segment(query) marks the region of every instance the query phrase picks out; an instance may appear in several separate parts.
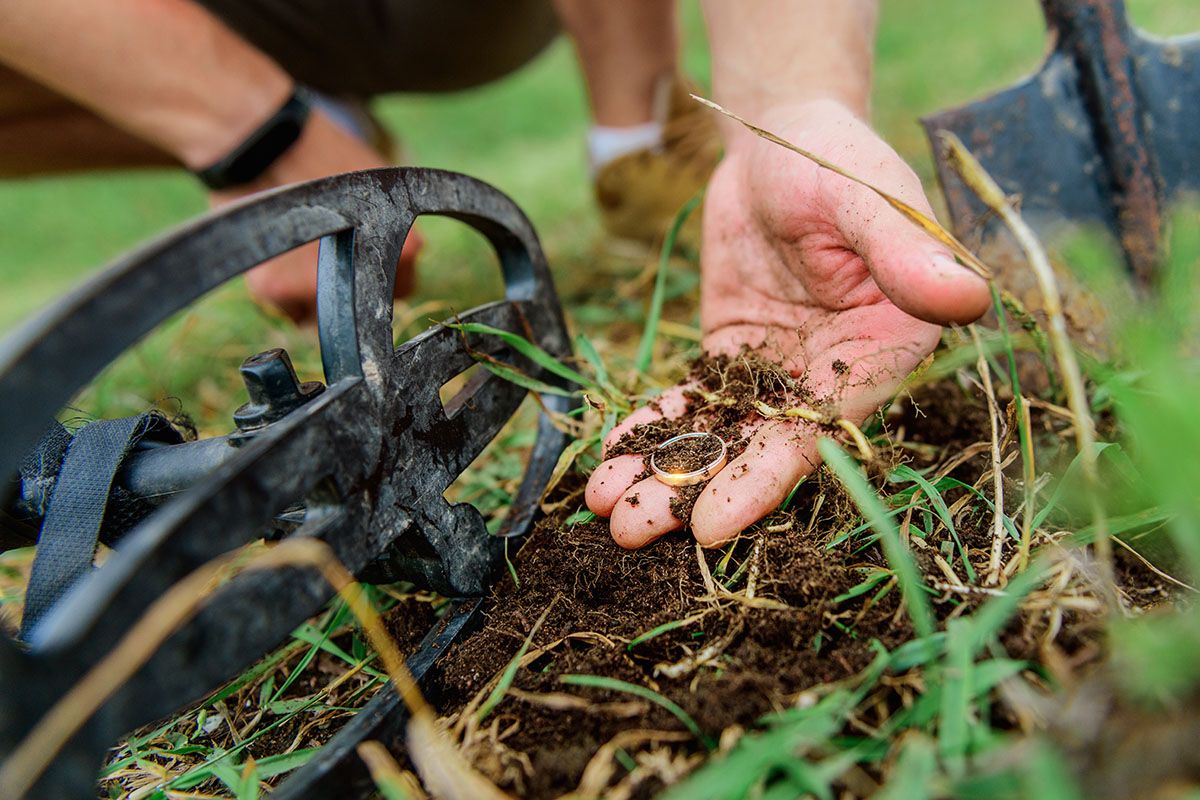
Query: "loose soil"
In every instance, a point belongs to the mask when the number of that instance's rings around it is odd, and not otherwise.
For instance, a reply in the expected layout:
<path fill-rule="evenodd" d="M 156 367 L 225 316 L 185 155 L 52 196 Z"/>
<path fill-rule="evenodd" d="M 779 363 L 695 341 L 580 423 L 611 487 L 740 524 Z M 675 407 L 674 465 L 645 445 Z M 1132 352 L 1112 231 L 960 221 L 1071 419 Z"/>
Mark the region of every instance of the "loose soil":
<path fill-rule="evenodd" d="M 667 710 L 629 694 L 564 683 L 565 675 L 605 676 L 650 688 L 682 707 L 712 739 L 751 726 L 765 714 L 794 705 L 807 689 L 854 676 L 872 660 L 872 639 L 892 649 L 913 636 L 897 590 L 888 581 L 853 598 L 844 596 L 875 568 L 887 566 L 878 549 L 855 538 L 830 546 L 861 519 L 839 484 L 821 471 L 800 487 L 787 510 L 774 513 L 726 548 L 702 552 L 686 533 L 669 535 L 641 550 L 627 551 L 614 545 L 605 519 L 567 525 L 568 510 L 542 520 L 515 559 L 519 584 L 507 580 L 492 593 L 483 630 L 447 654 L 433 697 L 450 716 L 493 685 L 544 612 L 547 617 L 531 639 L 536 659 L 517 672 L 512 691 L 487 722 L 487 739 L 465 744 L 477 767 L 500 785 L 521 797 L 554 798 L 574 789 L 597 750 L 625 730 L 687 732 L 683 724 Z M 673 435 L 699 429 L 719 434 L 729 443 L 731 460 L 747 446 L 742 427 L 757 400 L 779 409 L 796 403 L 821 407 L 802 385 L 775 366 L 744 356 L 700 362 L 692 371 L 687 415 L 637 427 L 614 446 L 613 453 L 645 453 Z M 984 401 L 946 381 L 924 388 L 895 408 L 885 421 L 893 443 L 873 470 L 907 462 L 917 469 L 943 464 L 989 436 Z M 659 772 L 634 788 L 633 797 L 648 797 L 701 761 L 703 749 L 688 736 L 684 742 L 646 740 L 626 748 L 629 752 L 658 751 Z M 1077 663 L 1097 658 L 1095 615 L 1072 612 L 1052 624 L 1061 626 L 1055 645 Z M 991 541 L 991 514 L 965 512 L 957 519 L 957 531 L 977 572 L 986 570 Z M 1013 654 L 1034 658 L 1052 623 L 1048 613 L 1015 621 L 1004 635 Z M 1136 601 L 1160 602 L 1170 596 L 1156 577 L 1124 556 L 1117 562 L 1123 586 Z M 931 585 L 939 572 L 934 557 L 953 545 L 943 528 L 911 548 Z M 932 601 L 939 619 L 971 609 L 987 596 L 948 590 Z M 987 449 L 958 463 L 948 474 L 972 485 L 990 465 Z M 698 492 L 685 491 L 671 509 L 684 521 Z M 578 489 L 584 478 L 577 476 L 557 488 L 562 497 Z M 1047 436 L 1053 421 L 1035 413 L 1035 428 Z M 959 488 L 944 495 L 951 506 L 967 492 Z M 1005 475 L 1019 478 L 1019 461 Z"/>
<path fill-rule="evenodd" d="M 677 719 L 659 706 L 640 701 L 613 709 L 602 704 L 633 699 L 616 693 L 563 685 L 559 679 L 566 674 L 605 675 L 652 688 L 677 702 L 714 738 L 731 725 L 748 726 L 764 714 L 789 704 L 801 690 L 856 673 L 870 662 L 872 637 L 894 647 L 910 635 L 906 621 L 898 618 L 894 591 L 870 608 L 840 613 L 832 599 L 861 581 L 860 568 L 873 560 L 849 554 L 823 552 L 795 515 L 780 515 L 772 521 L 791 525 L 786 531 L 740 543 L 730 564 L 722 570 L 723 550 L 699 553 L 686 536 L 669 536 L 639 551 L 624 551 L 614 545 L 604 520 L 564 527 L 560 517 L 543 520 L 520 553 L 518 587 L 508 581 L 494 594 L 485 629 L 449 655 L 441 672 L 440 701 L 447 708 L 467 702 L 504 668 L 545 608 L 552 607 L 533 643 L 543 646 L 572 635 L 516 677 L 515 688 L 538 696 L 569 691 L 594 703 L 590 709 L 557 710 L 530 698 L 504 703 L 501 715 L 520 724 L 503 744 L 530 757 L 531 773 L 508 787 L 527 797 L 556 797 L 577 784 L 584 768 L 600 746 L 625 729 L 685 730 Z M 762 607 L 711 597 L 700 558 L 714 581 L 743 592 L 751 579 Z M 686 623 L 631 647 L 628 642 L 656 628 L 682 620 Z M 854 635 L 845 635 L 833 623 L 841 617 L 854 624 Z"/>
<path fill-rule="evenodd" d="M 684 393 L 689 405 L 686 413 L 674 419 L 661 419 L 634 427 L 609 448 L 608 455 L 649 454 L 669 439 L 686 433 L 705 431 L 720 437 L 727 445 L 727 459 L 731 462 L 744 452 L 749 442 L 745 422 L 757 416 L 756 403 L 780 409 L 800 404 L 810 407 L 823 405 L 823 401 L 817 401 L 801 379 L 796 379 L 779 366 L 746 349 L 736 356 L 708 357 L 695 361 L 686 379 L 689 389 Z M 677 467 L 657 456 L 656 463 L 667 469 L 689 471 L 705 467 L 716 454 L 697 442 L 705 440 L 686 440 L 670 446 L 678 461 Z M 679 488 L 669 506 L 673 515 L 680 521 L 688 520 L 694 505 L 706 485 L 707 481 Z M 638 478 L 650 477 L 649 466 Z"/>
<path fill-rule="evenodd" d="M 654 462 L 661 470 L 672 473 L 689 473 L 703 470 L 718 459 L 721 453 L 721 441 L 711 436 L 697 436 L 677 440 L 668 444 L 661 445 L 654 450 L 652 455 Z"/>

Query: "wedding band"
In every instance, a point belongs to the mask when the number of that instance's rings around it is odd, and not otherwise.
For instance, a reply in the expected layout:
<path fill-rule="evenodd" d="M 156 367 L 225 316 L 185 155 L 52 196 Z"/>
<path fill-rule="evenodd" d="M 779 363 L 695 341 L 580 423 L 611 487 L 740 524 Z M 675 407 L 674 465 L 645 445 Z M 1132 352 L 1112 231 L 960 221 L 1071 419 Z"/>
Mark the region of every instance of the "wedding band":
<path fill-rule="evenodd" d="M 717 474 L 727 463 L 727 444 L 721 437 L 705 432 L 693 432 L 675 436 L 658 445 L 651 454 L 650 467 L 656 480 L 667 485 L 679 487 L 693 485 L 707 481 Z M 717 457 L 702 468 L 685 472 L 664 469 L 658 465 L 657 460 L 660 453 L 671 446 L 682 441 L 693 439 L 713 439 L 720 447 Z"/>

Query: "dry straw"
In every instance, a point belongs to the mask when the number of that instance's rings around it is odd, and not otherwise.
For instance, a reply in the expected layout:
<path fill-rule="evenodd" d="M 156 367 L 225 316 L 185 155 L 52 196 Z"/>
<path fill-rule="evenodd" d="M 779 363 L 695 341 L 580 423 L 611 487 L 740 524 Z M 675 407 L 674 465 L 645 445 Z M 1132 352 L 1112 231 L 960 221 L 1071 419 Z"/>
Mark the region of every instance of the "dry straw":
<path fill-rule="evenodd" d="M 1050 325 L 1050 337 L 1058 368 L 1065 385 L 1084 471 L 1093 489 L 1090 493 L 1096 534 L 1095 550 L 1101 573 L 1101 590 L 1111 610 L 1119 609 L 1112 564 L 1112 547 L 1100 499 L 1095 430 L 1088 406 L 1081 373 L 1069 338 L 1059 290 L 1048 256 L 1033 232 L 1008 201 L 1001 189 L 956 136 L 942 130 L 938 135 L 948 161 L 966 184 L 1010 229 L 1025 253 L 1039 286 Z M 936 221 L 888 193 L 819 156 L 751 123 L 710 100 L 692 94 L 695 100 L 738 122 L 760 137 L 800 155 L 816 164 L 872 191 L 914 224 L 951 250 L 964 264 L 989 282 L 993 280 L 992 271 L 954 236 Z"/>
<path fill-rule="evenodd" d="M 291 538 L 248 560 L 240 553 L 227 554 L 202 565 L 162 594 L 130 629 L 118 644 L 58 701 L 13 750 L 0 769 L 0 797 L 24 797 L 74 733 L 151 657 L 163 641 L 195 614 L 205 599 L 236 572 L 287 567 L 310 567 L 318 569 L 356 617 L 410 713 L 408 730 L 409 753 L 430 792 L 446 800 L 498 800 L 509 797 L 474 770 L 438 727 L 433 711 L 423 698 L 398 649 L 362 589 L 325 543 L 314 539 Z"/>
<path fill-rule="evenodd" d="M 1046 252 L 1035 234 L 1012 205 L 1001 189 L 956 135 L 947 131 L 938 131 L 938 139 L 947 161 L 968 187 L 996 214 L 1012 233 L 1025 255 L 1037 281 L 1049 323 L 1049 331 L 1056 362 L 1066 390 L 1068 405 L 1072 413 L 1075 435 L 1084 473 L 1091 487 L 1090 497 L 1096 534 L 1095 550 L 1101 571 L 1101 587 L 1111 610 L 1118 610 L 1112 562 L 1112 551 L 1107 524 L 1100 500 L 1101 495 L 1095 428 L 1090 412 L 1081 371 L 1070 340 L 1058 283 Z"/>

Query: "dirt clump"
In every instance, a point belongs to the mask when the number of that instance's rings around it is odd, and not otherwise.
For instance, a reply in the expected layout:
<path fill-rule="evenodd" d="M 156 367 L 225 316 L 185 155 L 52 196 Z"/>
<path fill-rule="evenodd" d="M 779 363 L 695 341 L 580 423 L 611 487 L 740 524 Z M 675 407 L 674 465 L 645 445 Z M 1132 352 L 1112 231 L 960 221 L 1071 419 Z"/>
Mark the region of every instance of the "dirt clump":
<path fill-rule="evenodd" d="M 700 431 L 713 434 L 725 442 L 727 462 L 731 462 L 744 452 L 750 441 L 747 420 L 763 419 L 763 411 L 781 410 L 794 406 L 819 407 L 825 404 L 813 396 L 802 378 L 795 378 L 778 365 L 747 349 L 734 356 L 722 355 L 697 359 L 686 378 L 684 396 L 688 407 L 679 417 L 657 419 L 632 427 L 607 450 L 607 457 L 630 454 L 652 456 L 656 465 L 668 471 L 688 472 L 703 469 L 719 454 L 719 444 L 707 437 L 681 440 L 668 445 L 669 451 L 657 450 L 671 439 Z M 686 523 L 707 481 L 678 488 L 669 508 L 675 518 Z M 652 475 L 647 457 L 647 467 L 636 479 Z"/>
<path fill-rule="evenodd" d="M 696 434 L 665 443 L 654 450 L 652 456 L 654 463 L 659 469 L 672 473 L 689 473 L 703 470 L 721 457 L 722 441 L 712 435 Z"/>

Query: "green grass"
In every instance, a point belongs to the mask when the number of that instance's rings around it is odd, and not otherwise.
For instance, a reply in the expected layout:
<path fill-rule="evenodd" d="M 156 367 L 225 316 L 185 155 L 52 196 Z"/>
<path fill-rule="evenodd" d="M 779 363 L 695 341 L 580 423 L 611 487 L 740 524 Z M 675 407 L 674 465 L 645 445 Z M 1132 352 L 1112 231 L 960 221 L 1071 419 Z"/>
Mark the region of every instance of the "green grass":
<path fill-rule="evenodd" d="M 922 578 L 896 533 L 896 519 L 911 511 L 914 531 L 940 523 L 957 535 L 940 491 L 969 491 L 982 514 L 990 514 L 988 494 L 949 479 L 931 485 L 923 476 L 896 471 L 886 506 L 848 458 L 829 451 L 868 521 L 836 538 L 871 547 L 870 528 L 880 535 L 920 636 L 887 652 L 875 642 L 877 660 L 856 678 L 764 720 L 727 751 L 671 791 L 673 797 L 832 796 L 832 786 L 851 766 L 889 777 L 883 797 L 1080 797 L 1062 760 L 1048 741 L 1020 760 L 1011 734 L 993 716 L 994 688 L 1030 667 L 1007 656 L 996 642 L 1024 596 L 1037 588 L 1042 561 L 1013 577 L 1004 594 L 974 605 L 941 631 L 931 617 Z M 582 143 L 586 122 L 584 95 L 570 49 L 561 41 L 527 69 L 495 85 L 453 96 L 388 98 L 379 103 L 379 113 L 404 141 L 414 163 L 460 170 L 490 181 L 517 199 L 540 231 L 564 295 L 586 304 L 591 294 L 607 298 L 614 279 L 593 269 L 598 228 L 590 200 Z M 1173 225 L 1173 260 L 1162 303 L 1146 308 L 1113 303 L 1125 367 L 1093 364 L 1094 404 L 1114 416 L 1110 436 L 1121 443 L 1121 502 L 1133 534 L 1146 534 L 1145 518 L 1176 551 L 1180 575 L 1200 575 L 1200 513 L 1194 496 L 1200 481 L 1200 425 L 1195 418 L 1200 382 L 1195 353 L 1200 241 L 1194 213 Z M 193 181 L 176 171 L 25 179 L 0 184 L 0 281 L 0 329 L 7 329 L 127 248 L 205 209 L 205 198 Z M 943 0 L 890 0 L 884 4 L 874 102 L 877 125 L 928 182 L 933 170 L 916 117 L 1005 86 L 1035 68 L 1045 47 L 1036 2 L 947 2 Z M 257 312 L 234 283 L 177 317 L 123 358 L 74 403 L 85 413 L 113 415 L 157 403 L 194 415 L 205 431 L 227 431 L 229 410 L 241 399 L 235 367 L 245 355 L 272 346 L 287 346 L 303 376 L 320 375 L 313 337 Z M 247 745 L 215 744 L 206 725 L 224 701 L 255 692 L 280 724 L 320 707 L 335 713 L 328 682 L 305 684 L 322 662 L 361 670 L 361 682 L 337 695 L 338 703 L 353 704 L 381 682 L 364 643 L 344 629 L 337 605 L 297 631 L 288 650 L 165 726 L 123 745 L 109 771 L 146 756 L 203 748 L 203 761 L 174 779 L 173 789 L 217 782 L 250 797 L 258 780 L 312 755 L 307 749 L 247 768 Z M 1200 618 L 1194 610 L 1118 621 L 1107 628 L 1122 697 L 1168 708 L 1196 695 Z M 449 221 L 428 222 L 429 246 L 415 303 L 439 298 L 460 311 L 493 296 L 500 285 L 482 239 Z M 923 669 L 924 688 L 874 732 L 846 736 L 847 724 L 887 676 L 900 676 Z M 1129 0 L 1134 20 L 1161 34 L 1200 29 L 1200 6 L 1187 0 Z M 487 511 L 505 506 L 505 488 L 521 466 L 510 452 L 483 465 L 461 489 Z M 635 694 L 662 705 L 704 739 L 692 718 L 651 689 L 598 676 L 575 676 L 569 683 Z M 1082 238 L 1063 250 L 1072 264 L 1091 268 L 1096 285 L 1111 284 L 1111 253 Z M 606 325 L 592 321 L 582 351 L 602 392 L 615 392 L 603 368 L 609 345 Z M 686 64 L 703 81 L 708 70 L 699 18 L 688 5 Z M 1068 526 L 1071 518 L 1048 490 L 1034 522 Z M 601 305 L 640 328 L 642 297 Z M 876 592 L 891 576 L 877 571 L 840 600 Z M 663 293 L 694 291 L 694 284 L 663 270 Z M 631 646 L 666 631 L 665 625 L 645 632 Z M 283 660 L 292 668 L 287 679 L 274 676 Z"/>
<path fill-rule="evenodd" d="M 591 200 L 582 137 L 587 125 L 585 95 L 571 49 L 562 39 L 524 69 L 492 85 L 454 95 L 390 97 L 378 101 L 378 114 L 403 142 L 410 163 L 463 171 L 487 180 L 513 196 L 531 217 L 543 240 L 563 296 L 579 301 L 582 317 L 603 307 L 586 301 L 613 279 L 608 275 L 597 276 L 595 266 L 599 230 Z M 0 183 L 0 282 L 0 331 L 7 330 L 126 249 L 206 209 L 204 196 L 193 180 L 178 171 L 159 170 L 16 180 Z M 916 117 L 999 88 L 1032 70 L 1045 46 L 1036 2 L 947 3 L 942 0 L 894 0 L 883 5 L 873 106 L 878 127 L 931 187 L 932 167 Z M 237 283 L 198 304 L 119 363 L 94 392 L 76 403 L 86 412 L 112 416 L 178 398 L 205 430 L 223 430 L 241 395 L 235 372 L 241 358 L 270 346 L 288 346 L 297 362 L 319 376 L 311 336 L 290 332 L 254 309 Z M 436 298 L 461 311 L 494 296 L 500 284 L 492 256 L 480 237 L 451 221 L 429 219 L 424 226 L 429 242 L 413 304 Z M 1136 0 L 1129 5 L 1134 19 L 1160 33 L 1200 29 L 1200 8 L 1183 1 Z M 685 67 L 705 86 L 709 68 L 702 21 L 693 4 L 684 7 Z"/>
<path fill-rule="evenodd" d="M 463 171 L 491 182 L 512 195 L 528 213 L 544 239 L 561 281 L 567 283 L 590 253 L 598 229 L 591 205 L 582 140 L 587 123 L 585 97 L 572 52 L 561 40 L 527 68 L 495 84 L 454 95 L 390 97 L 378 103 L 379 114 L 404 143 L 411 163 Z M 147 171 L 16 180 L 0 183 L 0 277 L 6 289 L 0 296 L 0 329 L 10 327 L 110 259 L 157 232 L 205 210 L 204 196 L 193 180 L 176 171 Z M 927 181 L 932 175 L 927 149 L 916 117 L 999 88 L 1034 69 L 1045 47 L 1035 0 L 994 3 L 968 3 L 939 0 L 891 0 L 883 4 L 873 106 L 877 126 Z M 461 298 L 467 307 L 473 293 L 482 298 L 488 286 L 479 284 L 487 259 L 481 242 L 449 223 L 429 225 L 431 245 L 419 298 Z M 1131 17 L 1157 33 L 1200 30 L 1200 8 L 1183 0 L 1130 0 Z M 709 71 L 702 24 L 693 4 L 686 4 L 684 64 L 704 81 Z"/>

